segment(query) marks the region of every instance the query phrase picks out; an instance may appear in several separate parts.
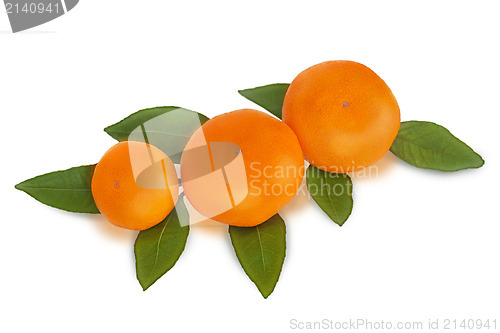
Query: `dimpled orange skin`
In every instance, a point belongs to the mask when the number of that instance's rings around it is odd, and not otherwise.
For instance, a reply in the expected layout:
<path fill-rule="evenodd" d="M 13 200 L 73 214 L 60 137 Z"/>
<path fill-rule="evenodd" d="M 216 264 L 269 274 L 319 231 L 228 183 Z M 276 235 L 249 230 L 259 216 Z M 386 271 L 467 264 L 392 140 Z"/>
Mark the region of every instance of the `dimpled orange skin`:
<path fill-rule="evenodd" d="M 110 222 L 119 227 L 135 230 L 145 230 L 161 222 L 170 212 L 174 208 L 178 194 L 178 181 L 173 162 L 161 151 L 152 145 L 147 145 L 156 160 L 162 160 L 170 186 L 166 186 L 162 189 L 149 189 L 138 186 L 135 179 L 130 158 L 131 152 L 137 151 L 144 148 L 145 143 L 131 142 L 120 142 L 109 149 L 103 156 L 95 168 L 91 186 L 93 196 L 100 213 Z M 147 159 L 144 163 L 150 163 Z"/>
<path fill-rule="evenodd" d="M 236 226 L 249 227 L 261 224 L 280 211 L 296 194 L 303 178 L 304 168 L 303 154 L 295 134 L 288 126 L 279 120 L 262 112 L 250 109 L 242 109 L 216 116 L 205 123 L 191 138 L 187 144 L 181 159 L 181 175 L 183 187 L 187 198 L 196 210 L 205 216 L 220 222 Z M 191 178 L 193 171 L 193 158 L 188 161 L 186 151 L 192 148 L 203 134 L 207 142 L 229 142 L 237 144 L 241 150 L 247 179 L 248 193 L 243 200 L 232 208 L 214 217 L 211 213 L 213 208 L 219 206 L 222 194 L 215 191 L 206 192 L 184 180 Z M 282 174 L 278 173 L 281 168 L 289 168 Z M 273 185 L 275 189 L 274 194 L 270 189 Z M 195 156 L 194 161 L 198 158 L 205 158 Z"/>
<path fill-rule="evenodd" d="M 389 87 L 379 76 L 366 66 L 352 61 L 327 61 L 308 68 L 299 74 L 292 82 L 285 96 L 283 108 L 283 121 L 293 129 L 297 136 L 304 152 L 305 159 L 314 166 L 329 172 L 340 173 L 357 170 L 375 163 L 388 151 L 398 132 L 400 123 L 400 111 L 396 100 Z"/>

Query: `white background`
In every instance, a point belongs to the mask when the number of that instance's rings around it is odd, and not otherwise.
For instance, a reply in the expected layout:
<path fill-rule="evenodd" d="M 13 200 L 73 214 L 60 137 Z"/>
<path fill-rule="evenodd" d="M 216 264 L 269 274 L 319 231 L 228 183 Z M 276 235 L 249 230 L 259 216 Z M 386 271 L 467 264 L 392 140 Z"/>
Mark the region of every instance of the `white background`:
<path fill-rule="evenodd" d="M 498 36 L 500 28 L 498 1 L 245 1 L 156 1 L 82 0 L 72 11 L 58 19 L 23 33 L 11 34 L 6 14 L 0 13 L 0 107 L 2 126 L 0 274 L 0 332 L 182 332 L 186 331 L 249 332 L 289 332 L 291 319 L 302 321 L 365 319 L 376 321 L 415 321 L 433 319 L 496 319 L 499 326 L 499 263 L 498 126 L 500 75 Z M 341 229 L 302 194 L 281 212 L 287 223 L 287 256 L 279 282 L 273 294 L 266 301 L 243 272 L 233 252 L 224 225 L 209 223 L 193 225 L 186 249 L 175 267 L 145 293 L 135 278 L 133 243 L 137 233 L 112 226 L 102 218 L 68 213 L 49 208 L 13 188 L 16 183 L 39 174 L 95 162 L 115 142 L 101 129 L 140 109 L 163 105 L 181 106 L 212 116 L 239 108 L 257 107 L 237 94 L 237 90 L 277 82 L 290 82 L 300 71 L 321 61 L 346 58 L 366 64 L 380 75 L 392 89 L 400 105 L 403 120 L 430 120 L 444 125 L 484 157 L 484 168 L 447 174 L 413 168 L 388 153 L 378 164 L 379 177 L 355 179 L 355 208 L 348 222 Z"/>

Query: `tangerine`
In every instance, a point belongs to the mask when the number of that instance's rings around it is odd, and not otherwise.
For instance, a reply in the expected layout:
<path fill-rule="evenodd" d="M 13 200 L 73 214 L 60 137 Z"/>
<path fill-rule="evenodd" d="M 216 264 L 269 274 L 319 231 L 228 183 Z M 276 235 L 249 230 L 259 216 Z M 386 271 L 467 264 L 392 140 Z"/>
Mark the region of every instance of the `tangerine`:
<path fill-rule="evenodd" d="M 284 207 L 295 195 L 303 179 L 304 167 L 303 155 L 297 138 L 292 130 L 278 119 L 259 111 L 248 109 L 243 109 L 219 115 L 209 120 L 195 132 L 188 142 L 181 157 L 181 176 L 183 188 L 186 196 L 194 208 L 204 216 L 229 225 L 248 227 L 257 225 L 266 221 Z"/>
<path fill-rule="evenodd" d="M 398 104 L 389 87 L 377 74 L 367 67 L 359 63 L 351 61 L 328 61 L 313 66 L 303 71 L 293 80 L 286 93 L 283 106 L 283 121 L 293 129 L 299 140 L 306 160 L 313 165 L 328 172 L 343 173 L 356 170 L 374 164 L 388 151 L 398 132 L 400 124 L 400 112 Z"/>
<path fill-rule="evenodd" d="M 178 190 L 178 180 L 173 162 L 161 150 L 147 143 L 126 141 L 115 145 L 106 152 L 96 166 L 92 180 L 91 189 L 96 205 L 100 212 L 108 221 L 117 226 L 128 229 L 137 230 L 147 229 L 161 222 L 172 210 L 177 202 Z"/>

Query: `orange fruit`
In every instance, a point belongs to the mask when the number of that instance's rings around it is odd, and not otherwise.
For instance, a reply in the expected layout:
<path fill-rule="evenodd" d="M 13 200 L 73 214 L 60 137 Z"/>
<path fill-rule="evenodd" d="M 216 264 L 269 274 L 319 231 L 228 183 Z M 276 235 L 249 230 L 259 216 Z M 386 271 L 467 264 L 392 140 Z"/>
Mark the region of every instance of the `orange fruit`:
<path fill-rule="evenodd" d="M 181 158 L 181 177 L 185 195 L 195 209 L 203 215 L 214 220 L 231 225 L 248 227 L 257 225 L 266 221 L 284 207 L 295 195 L 303 179 L 304 167 L 303 155 L 298 140 L 294 133 L 286 124 L 271 116 L 259 111 L 248 109 L 242 109 L 220 115 L 209 120 L 195 132 L 188 142 Z"/>
<path fill-rule="evenodd" d="M 352 61 L 327 61 L 308 68 L 299 74 L 292 82 L 285 96 L 283 107 L 283 121 L 293 129 L 299 140 L 306 160 L 315 166 L 326 171 L 337 173 L 352 171 L 371 165 L 380 159 L 388 151 L 398 132 L 400 124 L 400 111 L 396 99 L 388 86 L 379 76 L 366 66 Z"/>
<path fill-rule="evenodd" d="M 101 213 L 108 221 L 117 226 L 128 229 L 139 230 L 147 229 L 161 222 L 172 210 L 176 204 L 178 193 L 178 180 L 173 163 L 161 150 L 149 144 L 138 142 L 129 141 L 119 143 L 110 148 L 103 156 L 95 168 L 91 186 L 93 196 L 97 207 Z"/>

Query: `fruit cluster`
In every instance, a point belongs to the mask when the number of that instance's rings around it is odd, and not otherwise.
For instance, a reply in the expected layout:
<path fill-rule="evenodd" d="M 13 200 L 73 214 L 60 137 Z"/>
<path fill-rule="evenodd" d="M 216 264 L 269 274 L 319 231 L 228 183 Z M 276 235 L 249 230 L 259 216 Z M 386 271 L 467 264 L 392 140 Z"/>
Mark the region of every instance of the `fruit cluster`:
<path fill-rule="evenodd" d="M 109 149 L 96 165 L 84 166 L 38 176 L 15 186 L 47 205 L 73 212 L 99 213 L 116 226 L 140 231 L 135 244 L 137 276 L 145 291 L 174 265 L 184 249 L 189 232 L 190 218 L 184 199 L 204 217 L 227 224 L 235 252 L 246 273 L 255 283 L 265 298 L 271 294 L 278 280 L 285 255 L 285 223 L 277 213 L 294 198 L 305 176 L 310 196 L 337 225 L 343 225 L 353 209 L 352 184 L 348 174 L 373 165 L 390 150 L 404 161 L 417 167 L 445 171 L 454 171 L 482 166 L 484 162 L 481 157 L 442 126 L 430 122 L 414 121 L 401 122 L 399 105 L 387 84 L 367 66 L 351 61 L 328 61 L 308 68 L 298 75 L 291 84 L 275 84 L 239 91 L 243 96 L 261 106 L 273 115 L 250 109 L 242 109 L 219 115 L 211 119 L 199 113 L 176 107 L 161 107 L 141 110 L 104 130 L 120 142 Z M 180 164 L 180 179 L 175 164 Z"/>

